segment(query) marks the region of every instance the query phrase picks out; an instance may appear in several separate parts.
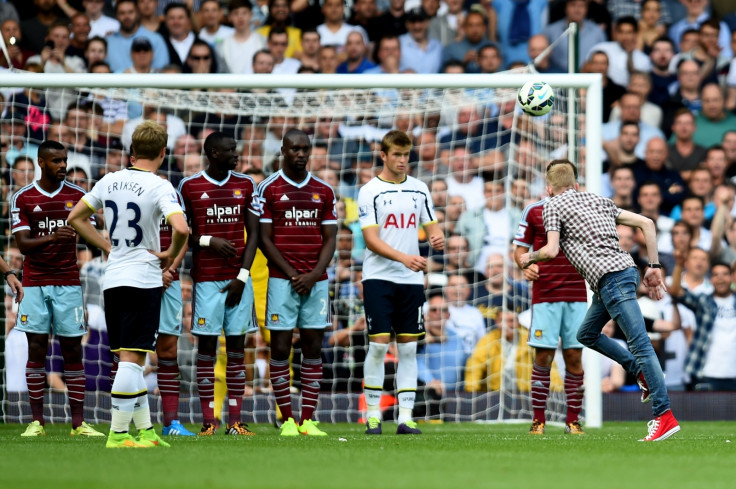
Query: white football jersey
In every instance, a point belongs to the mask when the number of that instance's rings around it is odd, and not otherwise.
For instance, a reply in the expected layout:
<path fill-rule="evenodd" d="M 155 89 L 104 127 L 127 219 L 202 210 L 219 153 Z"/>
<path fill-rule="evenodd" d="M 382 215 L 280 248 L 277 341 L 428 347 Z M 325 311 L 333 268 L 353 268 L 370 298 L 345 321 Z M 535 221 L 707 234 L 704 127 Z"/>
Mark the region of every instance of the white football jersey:
<path fill-rule="evenodd" d="M 167 218 L 176 213 L 183 213 L 176 192 L 171 183 L 148 171 L 132 168 L 128 168 L 104 176 L 83 199 L 88 206 L 95 211 L 104 207 L 105 225 L 111 240 L 111 251 L 103 280 L 103 289 L 124 286 L 143 288 L 162 287 L 162 276 L 159 259 L 148 250 L 160 251 L 159 231 L 161 218 Z"/>
<path fill-rule="evenodd" d="M 415 178 L 408 176 L 402 183 L 387 182 L 376 176 L 360 189 L 358 198 L 359 214 L 361 229 L 378 225 L 380 239 L 394 249 L 410 255 L 419 255 L 418 237 L 420 225 L 436 221 L 430 193 L 426 184 Z M 424 284 L 423 271 L 414 272 L 399 262 L 386 258 L 366 249 L 363 267 L 363 280 L 377 279 L 406 284 Z"/>

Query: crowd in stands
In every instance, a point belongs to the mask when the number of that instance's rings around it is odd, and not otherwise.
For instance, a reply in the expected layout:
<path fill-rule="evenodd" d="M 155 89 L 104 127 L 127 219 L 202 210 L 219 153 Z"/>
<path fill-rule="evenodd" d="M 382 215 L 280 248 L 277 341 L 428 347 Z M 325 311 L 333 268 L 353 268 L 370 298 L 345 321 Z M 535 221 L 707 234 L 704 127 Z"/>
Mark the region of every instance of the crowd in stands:
<path fill-rule="evenodd" d="M 531 63 L 575 21 L 580 26 L 579 65 L 569 69 L 567 41 L 558 43 L 534 68 L 540 73 L 590 72 L 603 75 L 603 195 L 612 198 L 618 207 L 644 214 L 657 224 L 660 259 L 669 278 L 680 264 L 681 287 L 693 294 L 713 297 L 712 273 L 726 265 L 733 295 L 736 284 L 736 15 L 728 0 L 252 0 L 187 0 L 182 2 L 159 0 L 36 0 L 0 4 L 0 31 L 9 56 L 0 53 L 0 65 L 38 73 L 257 73 L 287 75 L 318 73 L 403 73 L 413 77 L 425 73 L 493 73 Z M 511 136 L 513 105 L 459 107 L 452 120 L 430 112 L 416 119 L 396 117 L 393 125 L 413 135 L 412 174 L 427 182 L 448 241 L 444 253 L 430 252 L 425 313 L 427 338 L 420 352 L 419 376 L 426 398 L 438 400 L 451 391 L 497 391 L 504 377 L 521 392 L 528 391 L 532 354 L 526 344 L 530 287 L 513 263 L 510 244 L 525 206 L 545 196 L 544 165 L 552 154 L 538 142 Z M 287 117 L 247 118 L 225 114 L 186 114 L 112 98 L 74 96 L 66 92 L 2 89 L 2 231 L 8 235 L 9 203 L 13 193 L 34 180 L 37 145 L 44 139 L 60 140 L 69 150 L 68 179 L 87 189 L 104 174 L 128 166 L 130 135 L 140 120 L 153 119 L 169 131 L 169 156 L 161 171 L 175 184 L 202 169 L 202 141 L 213 129 L 228 131 L 240 142 L 239 170 L 260 179 L 277 169 L 282 135 L 297 124 L 314 138 L 310 169 L 336 188 L 340 221 L 336 258 L 330 268 L 335 324 L 325 343 L 327 389 L 359 391 L 366 345 L 360 263 L 365 246 L 357 220 L 356 190 L 375 175 L 375 137 L 353 131 L 340 119 L 327 116 L 301 122 Z M 719 321 L 668 296 L 654 305 L 642 303 L 649 332 L 665 371 L 668 389 L 736 389 L 736 301 Z M 643 270 L 648 261 L 643 234 L 619 226 L 620 244 Z M 636 384 L 613 365 L 604 366 L 604 393 Z M 80 265 L 89 278 L 96 274 L 92 254 L 80 248 Z M 7 261 L 20 269 L 20 254 L 8 238 Z M 87 304 L 90 326 L 99 315 L 93 300 Z M 563 123 L 551 118 L 545 122 L 550 133 Z M 278 90 L 288 106 L 293 89 Z M 513 368 L 501 363 L 501 356 L 516 359 Z M 607 334 L 625 339 L 612 324 Z M 553 376 L 552 390 L 561 388 L 560 378 Z M 6 318 L 14 316 L 6 297 Z M 507 162 L 513 144 L 515 162 Z M 6 319 L 6 334 L 12 327 L 12 319 Z"/>

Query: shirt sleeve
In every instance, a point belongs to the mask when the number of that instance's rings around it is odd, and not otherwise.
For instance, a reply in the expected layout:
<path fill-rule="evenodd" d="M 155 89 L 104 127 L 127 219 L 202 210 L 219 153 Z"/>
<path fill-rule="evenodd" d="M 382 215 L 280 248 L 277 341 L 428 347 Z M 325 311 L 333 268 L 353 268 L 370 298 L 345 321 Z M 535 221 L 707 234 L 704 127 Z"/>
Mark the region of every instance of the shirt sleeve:
<path fill-rule="evenodd" d="M 22 230 L 30 230 L 30 220 L 22 205 L 22 194 L 20 195 L 16 194 L 12 200 L 11 215 L 11 224 L 12 234 Z"/>
<path fill-rule="evenodd" d="M 531 220 L 531 212 L 532 206 L 527 206 L 524 210 L 515 235 L 514 238 L 513 243 L 520 246 L 531 248 L 533 244 L 534 236 L 534 229 L 528 221 Z"/>
<path fill-rule="evenodd" d="M 558 211 L 555 207 L 551 202 L 547 202 L 544 206 L 543 215 L 543 221 L 546 232 L 555 231 L 560 231 L 560 216 Z"/>
<path fill-rule="evenodd" d="M 251 179 L 252 191 L 251 189 L 250 200 L 248 206 L 248 211 L 252 213 L 257 216 L 261 216 L 259 195 L 255 184 Z"/>
<path fill-rule="evenodd" d="M 325 196 L 323 204 L 322 215 L 322 225 L 337 225 L 336 202 L 336 198 L 334 192 L 332 188 L 328 186 L 325 191 Z"/>
<path fill-rule="evenodd" d="M 101 194 L 102 190 L 106 183 L 104 176 L 89 192 L 84 195 L 81 199 L 89 208 L 96 212 L 98 210 L 103 207 L 103 202 L 104 200 Z"/>
<path fill-rule="evenodd" d="M 378 226 L 377 218 L 374 205 L 372 192 L 370 190 L 366 185 L 359 190 L 358 202 L 359 220 L 361 229 L 374 226 Z"/>
<path fill-rule="evenodd" d="M 427 186 L 422 181 L 422 192 L 423 192 L 425 201 L 421 211 L 420 222 L 424 224 L 435 222 L 437 221 L 430 192 Z"/>
<path fill-rule="evenodd" d="M 179 213 L 182 214 L 184 213 L 180 203 L 178 194 L 169 181 L 163 181 L 164 185 L 161 185 L 158 195 L 157 204 L 162 213 L 168 222 L 171 215 Z"/>
<path fill-rule="evenodd" d="M 260 222 L 268 223 L 272 223 L 272 212 L 271 205 L 268 199 L 270 192 L 268 187 L 259 186 L 258 191 L 258 206 L 260 214 Z"/>

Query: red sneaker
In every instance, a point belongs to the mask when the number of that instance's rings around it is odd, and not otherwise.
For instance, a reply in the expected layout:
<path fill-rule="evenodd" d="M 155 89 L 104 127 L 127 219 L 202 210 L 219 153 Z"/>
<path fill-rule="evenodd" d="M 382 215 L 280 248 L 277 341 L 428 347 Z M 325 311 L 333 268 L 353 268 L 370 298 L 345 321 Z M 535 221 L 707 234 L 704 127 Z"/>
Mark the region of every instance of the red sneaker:
<path fill-rule="evenodd" d="M 676 419 L 670 410 L 669 410 L 647 423 L 649 432 L 646 438 L 638 441 L 663 441 L 679 431 L 680 427 Z"/>
<path fill-rule="evenodd" d="M 637 383 L 642 392 L 641 397 L 641 403 L 649 403 L 651 400 L 651 393 L 649 389 L 644 376 L 642 372 L 640 372 L 637 377 Z"/>

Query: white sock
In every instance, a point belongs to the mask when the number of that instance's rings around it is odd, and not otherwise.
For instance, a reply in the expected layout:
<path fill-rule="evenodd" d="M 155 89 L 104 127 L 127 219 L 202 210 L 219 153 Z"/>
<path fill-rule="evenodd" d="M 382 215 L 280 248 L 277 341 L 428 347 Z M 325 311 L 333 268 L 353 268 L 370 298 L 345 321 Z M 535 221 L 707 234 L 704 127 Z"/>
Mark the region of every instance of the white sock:
<path fill-rule="evenodd" d="M 408 343 L 398 343 L 398 363 L 396 380 L 399 404 L 399 412 L 398 423 L 400 424 L 411 420 L 416 395 L 418 371 L 416 358 L 417 342 L 410 342 Z"/>
<path fill-rule="evenodd" d="M 134 407 L 137 401 L 140 390 L 138 377 L 142 377 L 143 368 L 136 364 L 131 362 L 120 362 L 118 368 L 111 390 L 112 417 L 111 422 L 111 432 L 128 432 L 130 423 L 133 417 Z"/>
<path fill-rule="evenodd" d="M 383 388 L 385 370 L 384 369 L 384 359 L 390 345 L 374 342 L 370 342 L 364 365 L 364 393 L 366 398 L 368 418 L 375 417 L 382 420 L 380 406 L 380 401 Z"/>
<path fill-rule="evenodd" d="M 141 372 L 139 376 L 139 387 L 144 393 L 138 397 L 134 406 L 133 415 L 133 421 L 136 427 L 139 431 L 148 429 L 152 427 L 152 425 L 148 400 L 147 386 L 141 368 Z"/>

